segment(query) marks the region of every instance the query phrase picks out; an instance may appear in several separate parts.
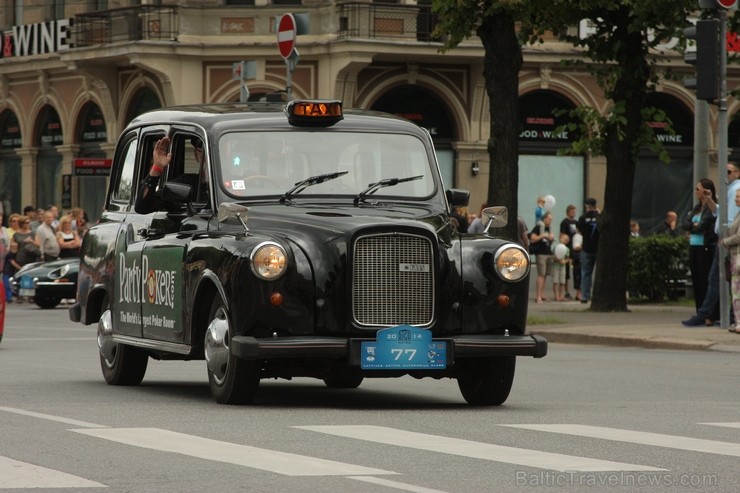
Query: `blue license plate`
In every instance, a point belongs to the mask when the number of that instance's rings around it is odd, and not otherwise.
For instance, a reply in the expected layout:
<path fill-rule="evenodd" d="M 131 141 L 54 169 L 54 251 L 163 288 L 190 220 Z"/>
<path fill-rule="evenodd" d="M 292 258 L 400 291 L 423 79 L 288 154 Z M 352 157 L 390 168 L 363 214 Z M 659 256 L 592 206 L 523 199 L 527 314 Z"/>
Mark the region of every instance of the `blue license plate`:
<path fill-rule="evenodd" d="M 18 286 L 22 289 L 35 289 L 35 284 L 33 278 L 29 276 L 21 276 L 20 279 L 20 286 Z"/>
<path fill-rule="evenodd" d="M 431 331 L 407 325 L 402 325 L 381 330 L 377 332 L 376 341 L 362 341 L 361 346 L 361 369 L 393 370 L 398 369 L 404 370 L 419 369 L 446 369 L 447 355 L 447 341 L 432 341 Z"/>

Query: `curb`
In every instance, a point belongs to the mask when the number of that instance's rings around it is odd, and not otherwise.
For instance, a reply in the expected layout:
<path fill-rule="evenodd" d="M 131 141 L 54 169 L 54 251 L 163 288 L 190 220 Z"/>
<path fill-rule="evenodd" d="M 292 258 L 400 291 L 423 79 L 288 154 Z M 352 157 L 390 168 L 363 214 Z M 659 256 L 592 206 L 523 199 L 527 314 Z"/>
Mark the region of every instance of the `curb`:
<path fill-rule="evenodd" d="M 534 330 L 529 333 L 540 335 L 546 338 L 549 343 L 557 343 L 599 345 L 622 347 L 637 347 L 651 349 L 694 350 L 710 350 L 728 352 L 740 352 L 740 347 L 727 344 L 718 344 L 717 342 L 708 340 L 680 339 L 660 337 L 644 337 L 624 335 L 602 335 L 554 331 L 556 330 Z"/>

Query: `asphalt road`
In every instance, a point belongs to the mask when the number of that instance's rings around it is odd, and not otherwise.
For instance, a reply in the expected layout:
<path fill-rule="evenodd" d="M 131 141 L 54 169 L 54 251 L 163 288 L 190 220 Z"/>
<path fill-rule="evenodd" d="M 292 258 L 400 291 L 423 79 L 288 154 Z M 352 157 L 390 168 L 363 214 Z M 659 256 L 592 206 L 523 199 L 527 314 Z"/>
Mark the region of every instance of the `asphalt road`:
<path fill-rule="evenodd" d="M 26 305 L 9 309 L 0 357 L 0 490 L 135 492 L 326 492 L 349 491 L 357 492 L 646 491 L 740 491 L 737 466 L 740 455 L 740 359 L 736 353 L 647 349 L 553 344 L 544 360 L 519 358 L 516 381 L 508 402 L 499 408 L 474 408 L 465 404 L 453 380 L 366 380 L 358 390 L 331 390 L 318 380 L 263 381 L 254 405 L 242 407 L 216 405 L 210 398 L 204 362 L 152 362 L 141 387 L 127 388 L 106 386 L 100 373 L 93 328 L 69 323 L 65 309 L 41 310 Z"/>

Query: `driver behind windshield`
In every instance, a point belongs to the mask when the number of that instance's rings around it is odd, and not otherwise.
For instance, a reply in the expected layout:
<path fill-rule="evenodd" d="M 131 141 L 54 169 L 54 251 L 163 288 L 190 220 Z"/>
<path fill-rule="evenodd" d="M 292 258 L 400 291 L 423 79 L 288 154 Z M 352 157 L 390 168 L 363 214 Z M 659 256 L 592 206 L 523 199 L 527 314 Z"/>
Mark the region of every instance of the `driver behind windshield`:
<path fill-rule="evenodd" d="M 171 139 L 165 136 L 156 142 L 153 150 L 152 165 L 148 173 L 141 183 L 134 208 L 137 213 L 146 214 L 160 210 L 162 205 L 161 195 L 157 191 L 161 176 L 165 174 L 173 156 L 170 151 Z M 194 190 L 204 182 L 204 161 L 203 143 L 198 137 L 193 137 L 190 141 L 193 146 L 193 150 L 196 160 L 199 164 L 199 173 L 185 173 L 168 181 L 168 182 L 187 184 Z"/>

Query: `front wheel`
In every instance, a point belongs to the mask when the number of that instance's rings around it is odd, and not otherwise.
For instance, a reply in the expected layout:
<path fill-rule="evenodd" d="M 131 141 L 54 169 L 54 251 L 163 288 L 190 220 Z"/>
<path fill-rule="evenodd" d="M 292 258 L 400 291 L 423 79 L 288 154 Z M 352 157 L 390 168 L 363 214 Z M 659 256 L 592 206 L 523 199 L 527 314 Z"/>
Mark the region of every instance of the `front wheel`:
<path fill-rule="evenodd" d="M 500 405 L 506 401 L 511 389 L 515 372 L 515 356 L 509 356 L 485 359 L 475 359 L 464 363 L 465 369 L 465 374 L 458 377 L 458 385 L 465 400 L 472 405 L 481 405 L 485 406 Z"/>
<path fill-rule="evenodd" d="M 101 368 L 105 381 L 110 385 L 135 386 L 140 384 L 146 372 L 148 361 L 148 354 L 135 347 L 116 343 L 112 337 L 111 311 L 109 307 L 103 313 L 98 324 L 98 340 Z"/>
<path fill-rule="evenodd" d="M 235 357 L 230 350 L 230 342 L 233 335 L 230 325 L 226 307 L 220 297 L 216 296 L 211 306 L 208 318 L 209 322 L 205 332 L 204 348 L 209 384 L 212 396 L 216 402 L 224 404 L 247 404 L 253 400 L 259 386 L 260 374 L 260 367 L 256 361 L 248 361 Z"/>

